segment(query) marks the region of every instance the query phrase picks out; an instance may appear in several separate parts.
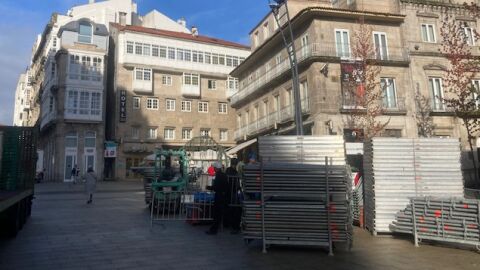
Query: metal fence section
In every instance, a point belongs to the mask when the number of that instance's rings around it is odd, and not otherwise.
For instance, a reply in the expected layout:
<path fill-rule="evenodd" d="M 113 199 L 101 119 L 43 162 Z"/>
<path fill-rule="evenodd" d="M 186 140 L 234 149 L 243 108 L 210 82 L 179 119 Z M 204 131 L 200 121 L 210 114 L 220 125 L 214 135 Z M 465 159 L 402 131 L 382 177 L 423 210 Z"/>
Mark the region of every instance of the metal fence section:
<path fill-rule="evenodd" d="M 342 136 L 266 136 L 264 137 L 259 137 L 259 154 L 263 162 L 293 163 L 310 164 L 325 164 L 325 157 L 329 157 L 333 161 L 333 165 L 345 165 L 345 157 L 344 142 Z"/>
<path fill-rule="evenodd" d="M 273 244 L 284 245 L 318 246 L 328 248 L 331 255 L 333 243 L 344 242 L 350 247 L 352 236 L 352 227 L 350 203 L 351 189 L 350 173 L 345 165 L 331 165 L 330 161 L 322 165 L 317 165 L 286 163 L 275 163 L 265 162 L 257 164 L 250 164 L 245 167 L 244 176 L 244 184 L 245 198 L 242 222 L 244 237 L 247 241 L 258 239 L 263 241 L 263 251 L 266 252 L 266 247 Z"/>
<path fill-rule="evenodd" d="M 454 198 L 447 198 L 422 197 L 418 198 L 413 198 L 408 206 L 403 210 L 397 213 L 396 219 L 391 226 L 392 231 L 400 233 L 413 234 L 416 246 L 423 240 L 429 240 L 447 243 L 452 243 L 470 246 L 475 248 L 480 251 L 480 200 L 473 200 Z"/>
<path fill-rule="evenodd" d="M 448 139 L 426 138 L 421 139 L 375 138 L 372 141 L 365 143 L 364 165 L 365 179 L 365 225 L 373 234 L 391 232 L 389 226 L 395 218 L 395 214 L 409 203 L 409 198 L 420 196 L 455 197 L 463 197 L 463 182 L 460 161 L 460 145 L 458 139 Z"/>
<path fill-rule="evenodd" d="M 214 194 L 206 192 L 202 192 L 198 191 L 194 192 L 184 189 L 181 191 L 159 190 L 152 193 L 152 202 L 150 210 L 151 212 L 151 226 L 156 222 L 163 221 L 186 221 L 192 223 L 198 223 L 213 220 L 213 210 Z"/>

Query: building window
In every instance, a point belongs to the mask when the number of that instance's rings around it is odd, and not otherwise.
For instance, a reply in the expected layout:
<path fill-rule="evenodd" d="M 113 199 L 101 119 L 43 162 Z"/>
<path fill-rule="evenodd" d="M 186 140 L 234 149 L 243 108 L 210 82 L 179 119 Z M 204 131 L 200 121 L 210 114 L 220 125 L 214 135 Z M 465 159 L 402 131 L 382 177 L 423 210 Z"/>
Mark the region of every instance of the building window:
<path fill-rule="evenodd" d="M 131 138 L 136 140 L 140 139 L 140 128 L 135 126 L 132 126 L 131 131 Z"/>
<path fill-rule="evenodd" d="M 78 42 L 85 43 L 92 43 L 93 28 L 91 24 L 87 22 L 80 22 L 79 27 Z"/>
<path fill-rule="evenodd" d="M 198 112 L 207 113 L 208 113 L 208 102 L 204 102 L 200 101 L 198 103 Z"/>
<path fill-rule="evenodd" d="M 396 108 L 397 106 L 397 100 L 396 89 L 395 80 L 392 78 L 381 78 L 380 82 L 383 93 L 383 104 L 384 108 Z"/>
<path fill-rule="evenodd" d="M 101 111 L 102 105 L 101 107 L 102 102 L 101 97 L 101 93 L 97 93 L 93 92 L 91 94 L 91 108 L 90 114 L 98 116 L 101 115 Z"/>
<path fill-rule="evenodd" d="M 423 42 L 427 42 L 434 43 L 436 42 L 435 31 L 434 25 L 432 24 L 422 24 L 421 26 L 422 38 Z"/>
<path fill-rule="evenodd" d="M 227 141 L 228 139 L 228 130 L 222 129 L 220 129 L 220 141 Z"/>
<path fill-rule="evenodd" d="M 175 111 L 175 100 L 173 99 L 166 99 L 166 110 L 169 111 Z"/>
<path fill-rule="evenodd" d="M 200 78 L 199 74 L 195 74 L 185 73 L 183 75 L 183 81 L 184 85 L 186 85 L 199 86 L 199 82 Z"/>
<path fill-rule="evenodd" d="M 167 58 L 167 48 L 164 46 L 160 46 L 160 50 L 159 54 L 160 58 Z"/>
<path fill-rule="evenodd" d="M 466 41 L 468 45 L 474 46 L 476 42 L 476 33 L 474 29 L 475 28 L 469 27 L 463 27 L 464 29 Z"/>
<path fill-rule="evenodd" d="M 200 136 L 205 137 L 209 136 L 208 137 L 212 136 L 210 134 L 210 129 L 204 128 L 203 127 L 200 131 Z"/>
<path fill-rule="evenodd" d="M 184 60 L 188 62 L 190 62 L 192 57 L 191 52 L 190 50 L 184 50 Z"/>
<path fill-rule="evenodd" d="M 127 43 L 126 50 L 128 54 L 133 54 L 134 52 L 134 43 L 130 41 L 127 41 Z"/>
<path fill-rule="evenodd" d="M 226 65 L 230 67 L 234 66 L 233 65 L 233 56 L 227 55 L 226 56 Z"/>
<path fill-rule="evenodd" d="M 215 90 L 216 88 L 216 80 L 208 80 L 208 89 L 211 90 Z"/>
<path fill-rule="evenodd" d="M 259 33 L 257 32 L 253 34 L 255 35 L 254 36 L 253 43 L 255 47 L 259 45 Z"/>
<path fill-rule="evenodd" d="M 476 107 L 477 109 L 480 108 L 480 102 L 479 98 L 480 88 L 480 80 L 473 80 L 472 83 L 475 90 L 473 93 L 473 97 L 472 97 L 475 101 Z"/>
<path fill-rule="evenodd" d="M 168 59 L 173 60 L 175 60 L 175 48 L 169 47 L 168 48 Z"/>
<path fill-rule="evenodd" d="M 102 111 L 102 93 L 93 91 L 78 90 L 68 90 L 67 95 L 66 112 L 71 115 L 94 116 L 100 116 Z"/>
<path fill-rule="evenodd" d="M 337 29 L 335 30 L 335 34 L 336 48 L 337 56 L 343 58 L 349 58 L 350 56 L 350 46 L 349 35 L 349 31 L 344 29 Z"/>
<path fill-rule="evenodd" d="M 157 128 L 148 128 L 147 131 L 147 139 L 148 139 L 152 140 L 157 139 Z"/>
<path fill-rule="evenodd" d="M 135 43 L 135 54 L 139 55 L 143 55 L 143 44 L 141 43 Z"/>
<path fill-rule="evenodd" d="M 65 147 L 68 148 L 77 148 L 78 138 L 78 136 L 76 132 L 70 132 L 66 134 L 65 139 Z"/>
<path fill-rule="evenodd" d="M 95 148 L 96 146 L 96 133 L 92 131 L 87 131 L 85 134 L 85 147 L 91 148 Z"/>
<path fill-rule="evenodd" d="M 143 44 L 143 55 L 146 56 L 150 56 L 150 51 L 151 45 L 149 44 Z"/>
<path fill-rule="evenodd" d="M 164 131 L 164 139 L 167 140 L 174 140 L 175 138 L 175 129 L 173 128 L 165 128 Z"/>
<path fill-rule="evenodd" d="M 159 49 L 158 45 L 152 45 L 152 56 L 157 57 L 159 56 Z"/>
<path fill-rule="evenodd" d="M 440 78 L 429 78 L 429 89 L 432 96 L 432 108 L 433 110 L 442 111 L 445 109 L 443 101 L 444 95 L 442 85 L 442 79 Z"/>
<path fill-rule="evenodd" d="M 183 129 L 182 130 L 182 140 L 191 140 L 192 138 L 192 129 L 190 128 L 185 128 Z"/>
<path fill-rule="evenodd" d="M 182 113 L 183 112 L 191 112 L 191 101 L 182 101 L 181 106 Z"/>
<path fill-rule="evenodd" d="M 147 98 L 147 109 L 152 110 L 158 110 L 159 100 L 156 98 Z"/>
<path fill-rule="evenodd" d="M 151 81 L 152 70 L 151 69 L 139 68 L 135 68 L 135 80 Z"/>
<path fill-rule="evenodd" d="M 386 33 L 379 32 L 375 32 L 373 33 L 374 39 L 374 43 L 375 53 L 376 59 L 381 60 L 388 60 L 388 52 L 387 37 Z"/>
<path fill-rule="evenodd" d="M 184 50 L 182 49 L 177 49 L 177 60 L 182 61 L 184 61 Z"/>
<path fill-rule="evenodd" d="M 52 41 L 52 45 L 53 49 L 56 49 L 57 45 L 57 38 L 55 37 L 53 37 Z"/>
<path fill-rule="evenodd" d="M 166 86 L 171 86 L 172 84 L 172 77 L 167 75 L 163 75 L 162 78 L 162 84 Z"/>
<path fill-rule="evenodd" d="M 219 55 L 217 54 L 212 54 L 212 64 L 214 65 L 218 65 L 219 63 Z"/>
<path fill-rule="evenodd" d="M 225 55 L 219 55 L 218 59 L 219 65 L 225 65 Z"/>
<path fill-rule="evenodd" d="M 141 98 L 139 97 L 133 97 L 133 109 L 140 109 L 141 107 Z"/>
<path fill-rule="evenodd" d="M 205 64 L 211 64 L 212 54 L 210 53 L 205 52 L 204 56 L 204 60 Z"/>
<path fill-rule="evenodd" d="M 239 89 L 239 80 L 236 78 L 232 77 L 228 77 L 227 80 L 227 89 L 230 90 L 235 91 Z"/>
<path fill-rule="evenodd" d="M 74 90 L 69 90 L 67 94 L 67 112 L 70 114 L 77 114 L 78 110 L 78 91 Z"/>
<path fill-rule="evenodd" d="M 227 114 L 227 103 L 219 102 L 218 105 L 218 112 L 221 114 Z"/>

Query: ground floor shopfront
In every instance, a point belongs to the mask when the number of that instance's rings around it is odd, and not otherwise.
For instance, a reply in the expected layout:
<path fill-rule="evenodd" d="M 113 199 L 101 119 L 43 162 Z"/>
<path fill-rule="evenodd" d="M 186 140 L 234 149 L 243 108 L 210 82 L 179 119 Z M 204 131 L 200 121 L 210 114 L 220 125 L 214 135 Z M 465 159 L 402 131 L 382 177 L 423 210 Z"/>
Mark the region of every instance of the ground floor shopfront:
<path fill-rule="evenodd" d="M 78 172 L 78 177 L 83 177 L 89 168 L 93 169 L 99 179 L 103 179 L 104 171 L 104 134 L 103 125 L 97 124 L 60 124 L 43 131 L 42 129 L 39 141 L 39 150 L 43 152 L 43 161 L 44 181 L 53 182 L 68 182 L 72 181 L 72 176 L 73 168 L 77 168 Z"/>

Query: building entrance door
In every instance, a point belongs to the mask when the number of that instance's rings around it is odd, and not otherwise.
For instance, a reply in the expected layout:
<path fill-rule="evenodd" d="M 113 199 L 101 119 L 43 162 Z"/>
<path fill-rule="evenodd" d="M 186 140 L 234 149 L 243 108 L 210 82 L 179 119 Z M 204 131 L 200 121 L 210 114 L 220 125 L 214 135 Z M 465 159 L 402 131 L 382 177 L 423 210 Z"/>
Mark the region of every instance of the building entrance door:
<path fill-rule="evenodd" d="M 86 173 L 88 169 L 88 168 L 92 168 L 94 171 L 96 170 L 95 165 L 96 156 L 95 153 L 96 148 L 88 148 L 86 149 L 85 150 L 85 155 L 84 153 L 85 159 L 85 163 L 84 172 Z"/>
<path fill-rule="evenodd" d="M 65 158 L 65 174 L 64 181 L 67 182 L 71 182 L 72 178 L 72 174 L 71 173 L 72 169 L 77 163 L 76 157 L 76 153 L 75 153 L 70 152 L 69 154 L 67 150 Z"/>

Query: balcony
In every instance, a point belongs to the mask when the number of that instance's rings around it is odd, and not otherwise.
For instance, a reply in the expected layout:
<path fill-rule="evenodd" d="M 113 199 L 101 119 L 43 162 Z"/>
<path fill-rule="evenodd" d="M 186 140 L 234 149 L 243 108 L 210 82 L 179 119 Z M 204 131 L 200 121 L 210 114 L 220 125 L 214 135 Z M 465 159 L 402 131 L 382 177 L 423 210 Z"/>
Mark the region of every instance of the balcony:
<path fill-rule="evenodd" d="M 241 88 L 239 92 L 232 96 L 230 101 L 232 106 L 235 106 L 246 100 L 247 97 L 258 94 L 261 90 L 280 77 L 286 75 L 290 76 L 290 63 L 287 57 L 278 64 L 273 66 L 267 71 L 265 71 L 249 83 Z M 312 43 L 299 48 L 296 52 L 297 60 L 300 65 L 308 60 L 319 57 L 329 58 L 329 61 L 354 60 L 350 53 L 338 52 L 335 43 Z M 396 47 L 388 46 L 388 55 L 384 55 L 380 58 L 377 59 L 375 52 L 370 58 L 370 59 L 378 61 L 380 63 L 405 63 L 409 62 L 409 55 L 407 51 L 404 47 Z"/>
<path fill-rule="evenodd" d="M 404 115 L 407 113 L 406 102 L 406 98 L 400 97 L 402 98 L 397 98 L 389 103 L 385 101 L 382 102 L 381 107 L 384 115 Z M 354 98 L 345 96 L 342 100 L 340 111 L 343 113 L 360 112 L 365 111 L 365 108 L 359 105 Z"/>
<path fill-rule="evenodd" d="M 199 85 L 187 85 L 183 84 L 182 87 L 182 95 L 186 97 L 193 97 L 197 98 L 201 96 L 201 92 L 200 87 Z"/>
<path fill-rule="evenodd" d="M 152 80 L 133 80 L 132 85 L 134 91 L 138 93 L 142 93 L 149 94 L 153 93 L 153 84 Z"/>
<path fill-rule="evenodd" d="M 246 126 L 240 128 L 235 131 L 234 136 L 235 141 L 242 140 L 246 136 L 253 136 L 269 129 L 273 128 L 276 124 L 280 124 L 295 120 L 294 119 L 294 105 L 288 105 L 280 110 L 269 114 L 253 122 Z M 306 115 L 310 113 L 310 106 L 309 99 L 307 98 L 302 100 L 302 114 Z"/>

